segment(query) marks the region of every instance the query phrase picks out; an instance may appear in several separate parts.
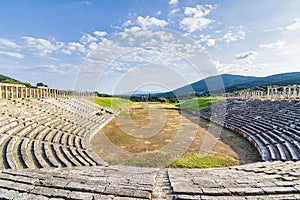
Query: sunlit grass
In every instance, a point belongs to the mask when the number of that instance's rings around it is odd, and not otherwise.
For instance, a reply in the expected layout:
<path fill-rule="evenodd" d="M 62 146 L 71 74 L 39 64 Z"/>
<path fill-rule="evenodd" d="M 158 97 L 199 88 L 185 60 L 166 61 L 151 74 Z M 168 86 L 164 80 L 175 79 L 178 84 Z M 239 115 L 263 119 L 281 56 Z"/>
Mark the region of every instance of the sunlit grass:
<path fill-rule="evenodd" d="M 210 97 L 206 98 L 196 98 L 184 101 L 185 102 L 180 103 L 175 105 L 176 107 L 185 108 L 193 110 L 198 110 L 209 106 L 213 104 L 214 103 L 224 100 L 224 98 L 215 98 Z"/>
<path fill-rule="evenodd" d="M 170 164 L 168 167 L 179 168 L 205 168 L 220 167 L 224 167 L 229 166 L 236 165 L 240 164 L 237 158 L 233 158 L 230 156 L 225 156 L 224 154 L 220 154 L 212 152 L 209 153 L 203 156 L 200 155 L 196 153 L 193 153 L 187 152 L 179 158 Z"/>
<path fill-rule="evenodd" d="M 132 103 L 131 101 L 126 99 L 115 97 L 98 97 L 94 98 L 90 98 L 90 100 L 99 105 L 113 110 L 119 110 L 123 108 L 129 107 Z"/>

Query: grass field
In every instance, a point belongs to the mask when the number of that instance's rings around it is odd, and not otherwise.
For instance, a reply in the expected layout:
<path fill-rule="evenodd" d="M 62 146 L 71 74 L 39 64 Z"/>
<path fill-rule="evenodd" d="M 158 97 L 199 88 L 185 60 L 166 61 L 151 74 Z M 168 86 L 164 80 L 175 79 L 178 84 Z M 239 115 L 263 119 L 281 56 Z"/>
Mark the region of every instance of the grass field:
<path fill-rule="evenodd" d="M 111 164 L 151 167 L 158 167 L 162 166 L 175 167 L 184 167 L 189 168 L 196 167 L 201 168 L 230 166 L 242 163 L 249 163 L 259 161 L 260 157 L 256 150 L 250 143 L 240 136 L 228 131 L 223 130 L 219 138 L 213 131 L 219 127 L 214 125 L 209 129 L 213 132 L 207 132 L 210 122 L 198 118 L 188 113 L 180 113 L 180 110 L 174 109 L 174 105 L 164 104 L 148 104 L 131 102 L 129 108 L 123 111 L 97 134 L 93 138 L 91 144 L 96 153 L 102 158 Z M 209 138 L 209 142 L 214 143 L 213 147 L 205 150 L 206 154 L 200 155 L 199 153 L 201 148 L 204 144 L 205 138 Z M 182 154 L 175 156 L 167 153 L 174 152 L 181 148 L 185 148 Z M 167 151 L 161 150 L 172 143 Z M 121 103 L 120 108 L 124 105 L 124 101 L 120 100 Z M 201 102 L 206 102 L 206 105 L 211 104 L 202 99 Z M 151 135 L 152 131 L 156 131 L 155 135 Z M 191 132 L 196 131 L 194 136 Z"/>
<path fill-rule="evenodd" d="M 209 106 L 216 102 L 224 100 L 224 98 L 213 98 L 207 97 L 209 98 L 196 98 L 184 101 L 184 102 L 177 104 L 174 106 L 181 108 L 185 108 L 193 110 L 198 110 Z"/>
<path fill-rule="evenodd" d="M 131 101 L 126 99 L 115 97 L 98 97 L 94 98 L 90 98 L 90 100 L 99 105 L 113 110 L 119 110 L 123 108 L 129 107 L 132 103 Z"/>

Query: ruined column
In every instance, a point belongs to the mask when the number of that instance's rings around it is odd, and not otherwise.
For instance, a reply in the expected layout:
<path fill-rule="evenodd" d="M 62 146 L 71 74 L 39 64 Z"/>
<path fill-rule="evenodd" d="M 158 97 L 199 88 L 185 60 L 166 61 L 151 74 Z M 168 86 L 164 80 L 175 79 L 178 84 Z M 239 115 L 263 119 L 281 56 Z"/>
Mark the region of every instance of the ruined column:
<path fill-rule="evenodd" d="M 2 99 L 2 85 L 0 83 L 0 99 Z"/>
<path fill-rule="evenodd" d="M 5 97 L 7 100 L 8 96 L 8 86 L 5 86 Z"/>
<path fill-rule="evenodd" d="M 293 98 L 296 98 L 297 94 L 296 85 L 293 85 L 293 93 L 292 91 Z"/>
<path fill-rule="evenodd" d="M 290 99 L 291 95 L 291 87 L 288 87 L 288 99 Z"/>
<path fill-rule="evenodd" d="M 268 86 L 267 91 L 267 97 L 270 97 L 270 88 Z"/>

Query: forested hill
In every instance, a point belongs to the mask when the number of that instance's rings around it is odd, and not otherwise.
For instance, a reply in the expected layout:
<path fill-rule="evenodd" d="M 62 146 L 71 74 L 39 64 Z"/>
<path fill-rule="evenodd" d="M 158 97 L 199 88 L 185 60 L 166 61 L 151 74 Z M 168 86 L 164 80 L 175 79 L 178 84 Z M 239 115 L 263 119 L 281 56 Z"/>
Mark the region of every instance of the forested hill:
<path fill-rule="evenodd" d="M 248 89 L 258 87 L 277 85 L 278 86 L 284 86 L 291 85 L 295 84 L 300 85 L 300 72 L 294 72 L 288 73 L 278 74 L 270 76 L 265 77 L 245 76 L 228 74 L 224 74 L 217 76 L 212 76 L 201 80 L 191 84 L 191 85 L 184 86 L 173 91 L 162 93 L 153 94 L 156 96 L 168 97 L 184 95 L 192 93 L 200 93 L 198 94 L 208 93 L 208 91 L 217 90 L 223 87 L 225 92 L 230 92 L 239 90 L 244 89 Z"/>

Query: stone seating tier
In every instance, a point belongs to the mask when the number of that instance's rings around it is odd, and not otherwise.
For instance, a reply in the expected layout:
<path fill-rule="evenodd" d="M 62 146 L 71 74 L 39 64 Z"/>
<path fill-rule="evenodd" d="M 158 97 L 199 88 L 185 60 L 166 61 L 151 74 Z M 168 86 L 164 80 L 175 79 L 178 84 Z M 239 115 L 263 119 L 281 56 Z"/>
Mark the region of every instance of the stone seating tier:
<path fill-rule="evenodd" d="M 263 161 L 282 160 L 291 160 L 296 161 L 300 159 L 300 152 L 299 148 L 300 140 L 300 130 L 298 130 L 300 107 L 298 101 L 279 101 L 239 100 L 229 99 L 226 101 L 219 102 L 213 105 L 215 107 L 209 107 L 199 111 L 200 116 L 213 122 L 218 123 L 221 125 L 224 124 L 225 127 L 238 133 L 249 140 L 257 149 L 261 155 Z M 221 120 L 226 113 L 226 116 L 224 122 Z M 226 108 L 226 112 L 223 109 Z"/>
<path fill-rule="evenodd" d="M 111 111 L 105 112 L 105 108 L 99 106 L 84 99 L 58 99 L 30 99 L 22 100 L 18 99 L 1 101 L 3 105 L 0 109 L 1 116 L 0 121 L 0 149 L 2 153 L 0 160 L 0 169 L 46 168 L 53 167 L 70 167 L 85 166 L 106 165 L 106 162 L 102 161 L 92 150 L 86 142 L 85 137 L 89 137 L 101 124 L 106 123 L 112 116 Z M 95 113 L 101 113 L 100 115 Z"/>

